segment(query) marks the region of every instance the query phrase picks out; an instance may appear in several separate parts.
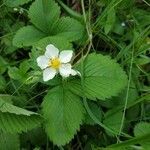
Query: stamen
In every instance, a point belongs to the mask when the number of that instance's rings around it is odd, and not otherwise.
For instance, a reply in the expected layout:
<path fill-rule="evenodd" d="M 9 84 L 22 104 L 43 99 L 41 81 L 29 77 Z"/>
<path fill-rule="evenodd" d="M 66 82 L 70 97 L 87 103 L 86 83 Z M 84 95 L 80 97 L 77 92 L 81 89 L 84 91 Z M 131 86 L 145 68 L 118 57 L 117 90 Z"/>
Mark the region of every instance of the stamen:
<path fill-rule="evenodd" d="M 59 59 L 60 58 L 54 58 L 49 61 L 49 66 L 55 69 L 58 69 L 60 67 L 61 63 Z"/>

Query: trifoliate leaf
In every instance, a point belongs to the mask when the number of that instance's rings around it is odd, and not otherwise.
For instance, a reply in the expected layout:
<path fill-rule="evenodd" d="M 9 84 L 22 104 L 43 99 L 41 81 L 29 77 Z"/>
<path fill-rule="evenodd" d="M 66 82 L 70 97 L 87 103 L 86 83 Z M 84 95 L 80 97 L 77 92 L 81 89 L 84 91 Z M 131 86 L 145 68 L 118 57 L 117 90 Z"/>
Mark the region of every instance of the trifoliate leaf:
<path fill-rule="evenodd" d="M 58 86 L 48 92 L 48 94 L 46 95 L 42 104 L 43 110 L 43 115 L 45 119 L 45 124 L 46 132 L 53 143 L 59 146 L 62 145 L 64 145 L 70 141 L 74 136 L 79 128 L 83 118 L 83 114 L 84 110 L 81 102 L 79 97 L 75 95 L 68 90 L 61 86 Z"/>
<path fill-rule="evenodd" d="M 53 30 L 53 26 L 55 22 L 59 19 L 60 13 L 60 9 L 57 3 L 56 4 L 54 0 L 45 0 L 47 1 L 41 0 L 35 0 L 37 1 L 33 2 L 29 10 L 29 18 L 30 18 L 32 23 L 39 29 L 45 32 L 45 33 L 49 33 Z"/>
<path fill-rule="evenodd" d="M 36 29 L 35 27 L 31 26 L 27 26 L 25 27 L 24 27 L 18 30 L 15 36 L 14 37 L 13 41 L 13 45 L 18 47 L 29 46 L 33 45 L 33 44 L 44 37 L 45 37 L 45 34 L 41 32 L 42 31 Z"/>
<path fill-rule="evenodd" d="M 58 36 L 62 36 L 69 40 L 69 41 L 73 41 L 78 40 L 82 37 L 83 37 L 84 29 L 83 25 L 78 21 L 72 18 L 68 17 L 64 17 L 60 18 L 54 27 L 53 32 L 53 34 Z"/>
<path fill-rule="evenodd" d="M 81 80 L 75 80 L 75 79 L 69 82 L 70 89 L 75 93 L 81 96 L 83 96 L 83 92 L 86 97 L 92 100 L 96 100 L 96 98 L 103 100 L 104 100 L 113 96 L 115 96 L 119 93 L 120 93 L 122 89 L 126 86 L 127 81 L 127 77 L 125 73 L 119 65 L 113 60 L 109 58 L 111 57 L 100 55 L 102 54 L 98 54 L 92 53 L 94 54 L 91 54 L 84 60 L 82 69 L 82 60 L 80 63 L 77 67 L 77 71 L 78 69 L 82 74 L 83 81 L 83 85 L 81 85 Z"/>
<path fill-rule="evenodd" d="M 32 46 L 41 39 L 45 37 L 49 38 L 54 36 L 59 37 L 64 40 L 61 41 L 62 45 L 65 45 L 67 43 L 62 43 L 67 39 L 68 42 L 76 41 L 82 38 L 85 30 L 84 26 L 78 21 L 72 18 L 66 17 L 59 18 L 60 16 L 60 9 L 57 3 L 56 4 L 54 0 L 43 1 L 45 0 L 35 0 L 37 1 L 33 2 L 29 10 L 29 17 L 34 26 L 29 26 L 19 29 L 14 37 L 13 41 L 13 45 L 19 47 L 28 46 Z M 50 44 L 51 40 L 47 43 Z"/>

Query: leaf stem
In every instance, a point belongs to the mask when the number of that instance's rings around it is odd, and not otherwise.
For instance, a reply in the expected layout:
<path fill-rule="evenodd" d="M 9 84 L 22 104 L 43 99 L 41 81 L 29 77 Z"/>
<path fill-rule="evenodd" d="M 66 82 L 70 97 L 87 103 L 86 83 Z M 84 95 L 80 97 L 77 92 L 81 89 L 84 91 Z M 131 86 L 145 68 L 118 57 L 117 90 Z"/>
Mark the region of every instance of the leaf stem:
<path fill-rule="evenodd" d="M 129 73 L 129 77 L 128 81 L 126 94 L 124 107 L 123 112 L 121 123 L 120 127 L 119 134 L 120 135 L 123 129 L 124 122 L 125 118 L 125 115 L 128 103 L 129 93 L 130 86 L 132 74 L 132 70 L 134 58 L 134 39 L 133 42 L 133 47 L 131 55 L 131 59 Z"/>
<path fill-rule="evenodd" d="M 57 0 L 57 1 L 69 15 L 74 18 L 81 22 L 83 22 L 83 18 L 81 14 L 80 14 L 75 11 L 74 11 L 71 9 L 60 0 Z"/>

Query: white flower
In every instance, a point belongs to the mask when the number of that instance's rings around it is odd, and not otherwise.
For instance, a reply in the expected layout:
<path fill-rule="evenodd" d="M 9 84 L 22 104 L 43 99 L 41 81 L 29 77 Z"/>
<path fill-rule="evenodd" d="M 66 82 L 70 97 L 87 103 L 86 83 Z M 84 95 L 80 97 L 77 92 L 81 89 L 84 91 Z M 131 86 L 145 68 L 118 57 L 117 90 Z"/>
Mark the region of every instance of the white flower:
<path fill-rule="evenodd" d="M 122 22 L 121 25 L 123 27 L 127 26 L 126 25 L 125 22 Z"/>
<path fill-rule="evenodd" d="M 39 67 L 43 70 L 43 80 L 46 81 L 47 81 L 54 78 L 57 73 L 59 72 L 62 77 L 70 77 L 68 76 L 73 75 L 81 74 L 77 71 L 72 69 L 72 67 L 70 63 L 68 62 L 70 62 L 73 55 L 73 51 L 71 50 L 67 50 L 61 51 L 59 54 L 59 50 L 53 45 L 51 44 L 46 47 L 46 49 L 45 54 L 37 58 L 37 63 Z"/>
<path fill-rule="evenodd" d="M 14 11 L 18 11 L 18 8 L 13 8 Z"/>

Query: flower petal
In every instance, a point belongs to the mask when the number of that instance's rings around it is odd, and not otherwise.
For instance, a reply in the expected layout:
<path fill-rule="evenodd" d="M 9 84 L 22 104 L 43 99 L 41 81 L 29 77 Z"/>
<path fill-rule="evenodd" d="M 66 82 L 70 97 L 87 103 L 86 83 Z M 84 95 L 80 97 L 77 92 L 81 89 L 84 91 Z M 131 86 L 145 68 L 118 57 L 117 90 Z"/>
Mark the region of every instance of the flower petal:
<path fill-rule="evenodd" d="M 42 69 L 44 69 L 48 66 L 49 60 L 46 56 L 42 55 L 43 56 L 40 56 L 37 58 L 37 62 L 38 66 Z"/>
<path fill-rule="evenodd" d="M 79 71 L 75 70 L 72 69 L 71 72 L 72 77 L 73 76 L 77 75 L 81 76 L 81 73 Z"/>
<path fill-rule="evenodd" d="M 46 49 L 45 56 L 49 58 L 53 58 L 58 57 L 59 51 L 54 45 L 50 44 L 48 45 L 47 45 Z"/>
<path fill-rule="evenodd" d="M 71 50 L 65 50 L 61 52 L 60 53 L 59 57 L 62 63 L 66 63 L 70 62 L 73 55 L 73 51 Z"/>
<path fill-rule="evenodd" d="M 46 68 L 43 72 L 43 80 L 45 81 L 49 81 L 47 80 L 53 79 L 57 72 L 56 69 L 50 68 Z"/>
<path fill-rule="evenodd" d="M 67 63 L 69 64 L 62 64 L 60 68 L 59 69 L 60 75 L 63 77 L 68 77 L 71 73 L 72 68 L 71 70 L 71 64 Z"/>

